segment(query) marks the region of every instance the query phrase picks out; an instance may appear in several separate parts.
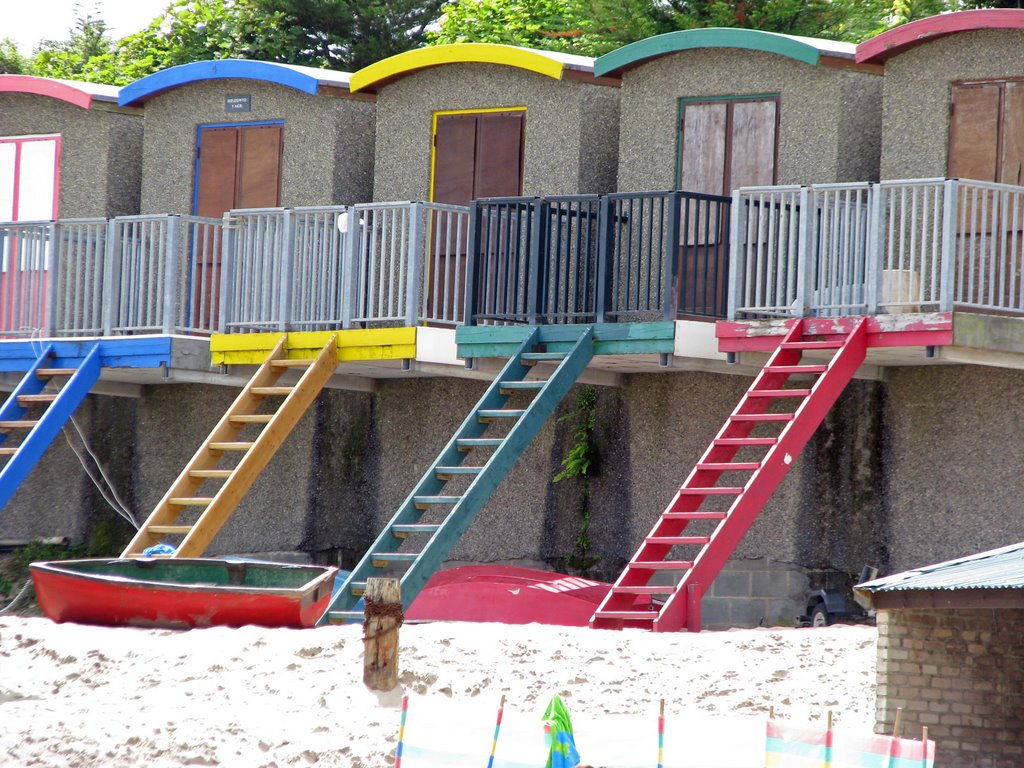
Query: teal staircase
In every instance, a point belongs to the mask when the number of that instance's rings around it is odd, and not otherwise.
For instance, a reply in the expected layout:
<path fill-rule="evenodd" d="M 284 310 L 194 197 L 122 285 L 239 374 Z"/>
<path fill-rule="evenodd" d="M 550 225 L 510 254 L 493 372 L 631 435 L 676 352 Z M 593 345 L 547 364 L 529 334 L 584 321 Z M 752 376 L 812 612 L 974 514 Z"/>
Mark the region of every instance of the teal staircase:
<path fill-rule="evenodd" d="M 70 360 L 58 360 L 54 345 L 45 345 L 30 369 L 0 408 L 0 509 L 8 502 L 99 378 L 101 370 L 99 345 L 92 346 L 82 358 Z"/>
<path fill-rule="evenodd" d="M 407 610 L 432 575 L 438 570 L 444 559 L 587 366 L 594 353 L 594 329 L 590 326 L 578 326 L 576 338 L 562 351 L 540 351 L 541 327 L 532 328 L 520 346 L 355 568 L 336 593 L 320 624 L 363 620 L 363 611 L 356 608 L 370 577 L 400 578 L 402 603 Z M 558 363 L 546 380 L 526 379 L 537 362 Z M 515 402 L 533 395 L 527 404 Z M 475 463 L 464 463 L 467 458 L 479 458 Z"/>

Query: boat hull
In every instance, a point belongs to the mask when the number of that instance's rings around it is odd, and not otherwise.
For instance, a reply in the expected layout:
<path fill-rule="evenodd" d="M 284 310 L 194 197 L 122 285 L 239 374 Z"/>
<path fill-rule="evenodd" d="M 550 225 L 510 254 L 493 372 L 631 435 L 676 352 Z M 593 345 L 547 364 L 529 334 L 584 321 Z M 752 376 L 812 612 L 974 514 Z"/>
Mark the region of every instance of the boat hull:
<path fill-rule="evenodd" d="M 328 567 L 199 558 L 76 560 L 33 563 L 30 567 L 38 601 L 45 614 L 54 621 L 116 626 L 183 628 L 248 625 L 301 628 L 314 626 L 328 606 L 337 569 Z"/>

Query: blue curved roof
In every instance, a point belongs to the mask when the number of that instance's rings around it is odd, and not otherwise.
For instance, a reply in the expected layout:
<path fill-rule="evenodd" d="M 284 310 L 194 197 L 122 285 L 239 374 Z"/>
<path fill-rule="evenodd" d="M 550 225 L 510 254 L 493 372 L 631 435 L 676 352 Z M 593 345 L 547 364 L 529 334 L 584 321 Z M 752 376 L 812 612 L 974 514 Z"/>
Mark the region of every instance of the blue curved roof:
<path fill-rule="evenodd" d="M 349 73 L 295 65 L 258 61 L 225 59 L 190 63 L 165 69 L 140 79 L 121 89 L 118 101 L 120 106 L 136 106 L 161 93 L 181 86 L 205 80 L 228 79 L 247 79 L 272 83 L 292 88 L 308 94 L 316 94 L 319 85 L 349 88 Z"/>

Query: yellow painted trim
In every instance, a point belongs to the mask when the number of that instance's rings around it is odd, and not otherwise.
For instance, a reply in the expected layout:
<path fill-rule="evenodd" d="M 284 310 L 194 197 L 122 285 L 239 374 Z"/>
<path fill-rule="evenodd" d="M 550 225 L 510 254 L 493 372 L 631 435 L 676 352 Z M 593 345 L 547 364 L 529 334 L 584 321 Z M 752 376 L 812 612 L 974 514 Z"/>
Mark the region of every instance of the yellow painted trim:
<path fill-rule="evenodd" d="M 416 327 L 399 327 L 288 333 L 285 345 L 286 356 L 291 359 L 302 359 L 315 357 L 332 336 L 336 336 L 337 357 L 339 362 L 415 359 L 416 353 Z M 214 365 L 243 365 L 262 364 L 281 337 L 281 333 L 255 333 L 251 334 L 214 334 L 210 338 L 211 360 Z"/>
<path fill-rule="evenodd" d="M 432 118 L 431 147 L 431 160 L 429 190 L 429 201 L 434 202 L 436 158 L 436 137 L 438 116 L 444 115 L 467 114 L 500 113 L 506 112 L 527 111 L 527 106 L 513 106 L 509 107 L 474 108 L 466 109 L 440 110 L 434 112 Z"/>
<path fill-rule="evenodd" d="M 352 74 L 350 78 L 349 91 L 355 92 L 376 86 L 423 69 L 454 63 L 487 63 L 508 66 L 534 72 L 555 79 L 561 79 L 565 64 L 538 52 L 508 45 L 477 43 L 458 43 L 448 45 L 430 46 L 404 52 L 367 66 Z"/>

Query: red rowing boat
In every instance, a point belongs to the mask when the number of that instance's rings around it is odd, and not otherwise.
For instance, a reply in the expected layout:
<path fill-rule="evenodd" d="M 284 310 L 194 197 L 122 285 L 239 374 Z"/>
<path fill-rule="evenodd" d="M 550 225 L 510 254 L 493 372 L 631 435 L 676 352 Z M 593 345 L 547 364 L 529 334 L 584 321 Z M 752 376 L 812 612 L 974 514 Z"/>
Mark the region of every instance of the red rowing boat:
<path fill-rule="evenodd" d="M 207 558 L 143 558 L 139 559 L 89 559 L 31 563 L 30 568 L 38 601 L 45 614 L 54 621 L 119 626 L 185 628 L 217 626 L 314 627 L 328 606 L 337 569 L 333 567 Z"/>

